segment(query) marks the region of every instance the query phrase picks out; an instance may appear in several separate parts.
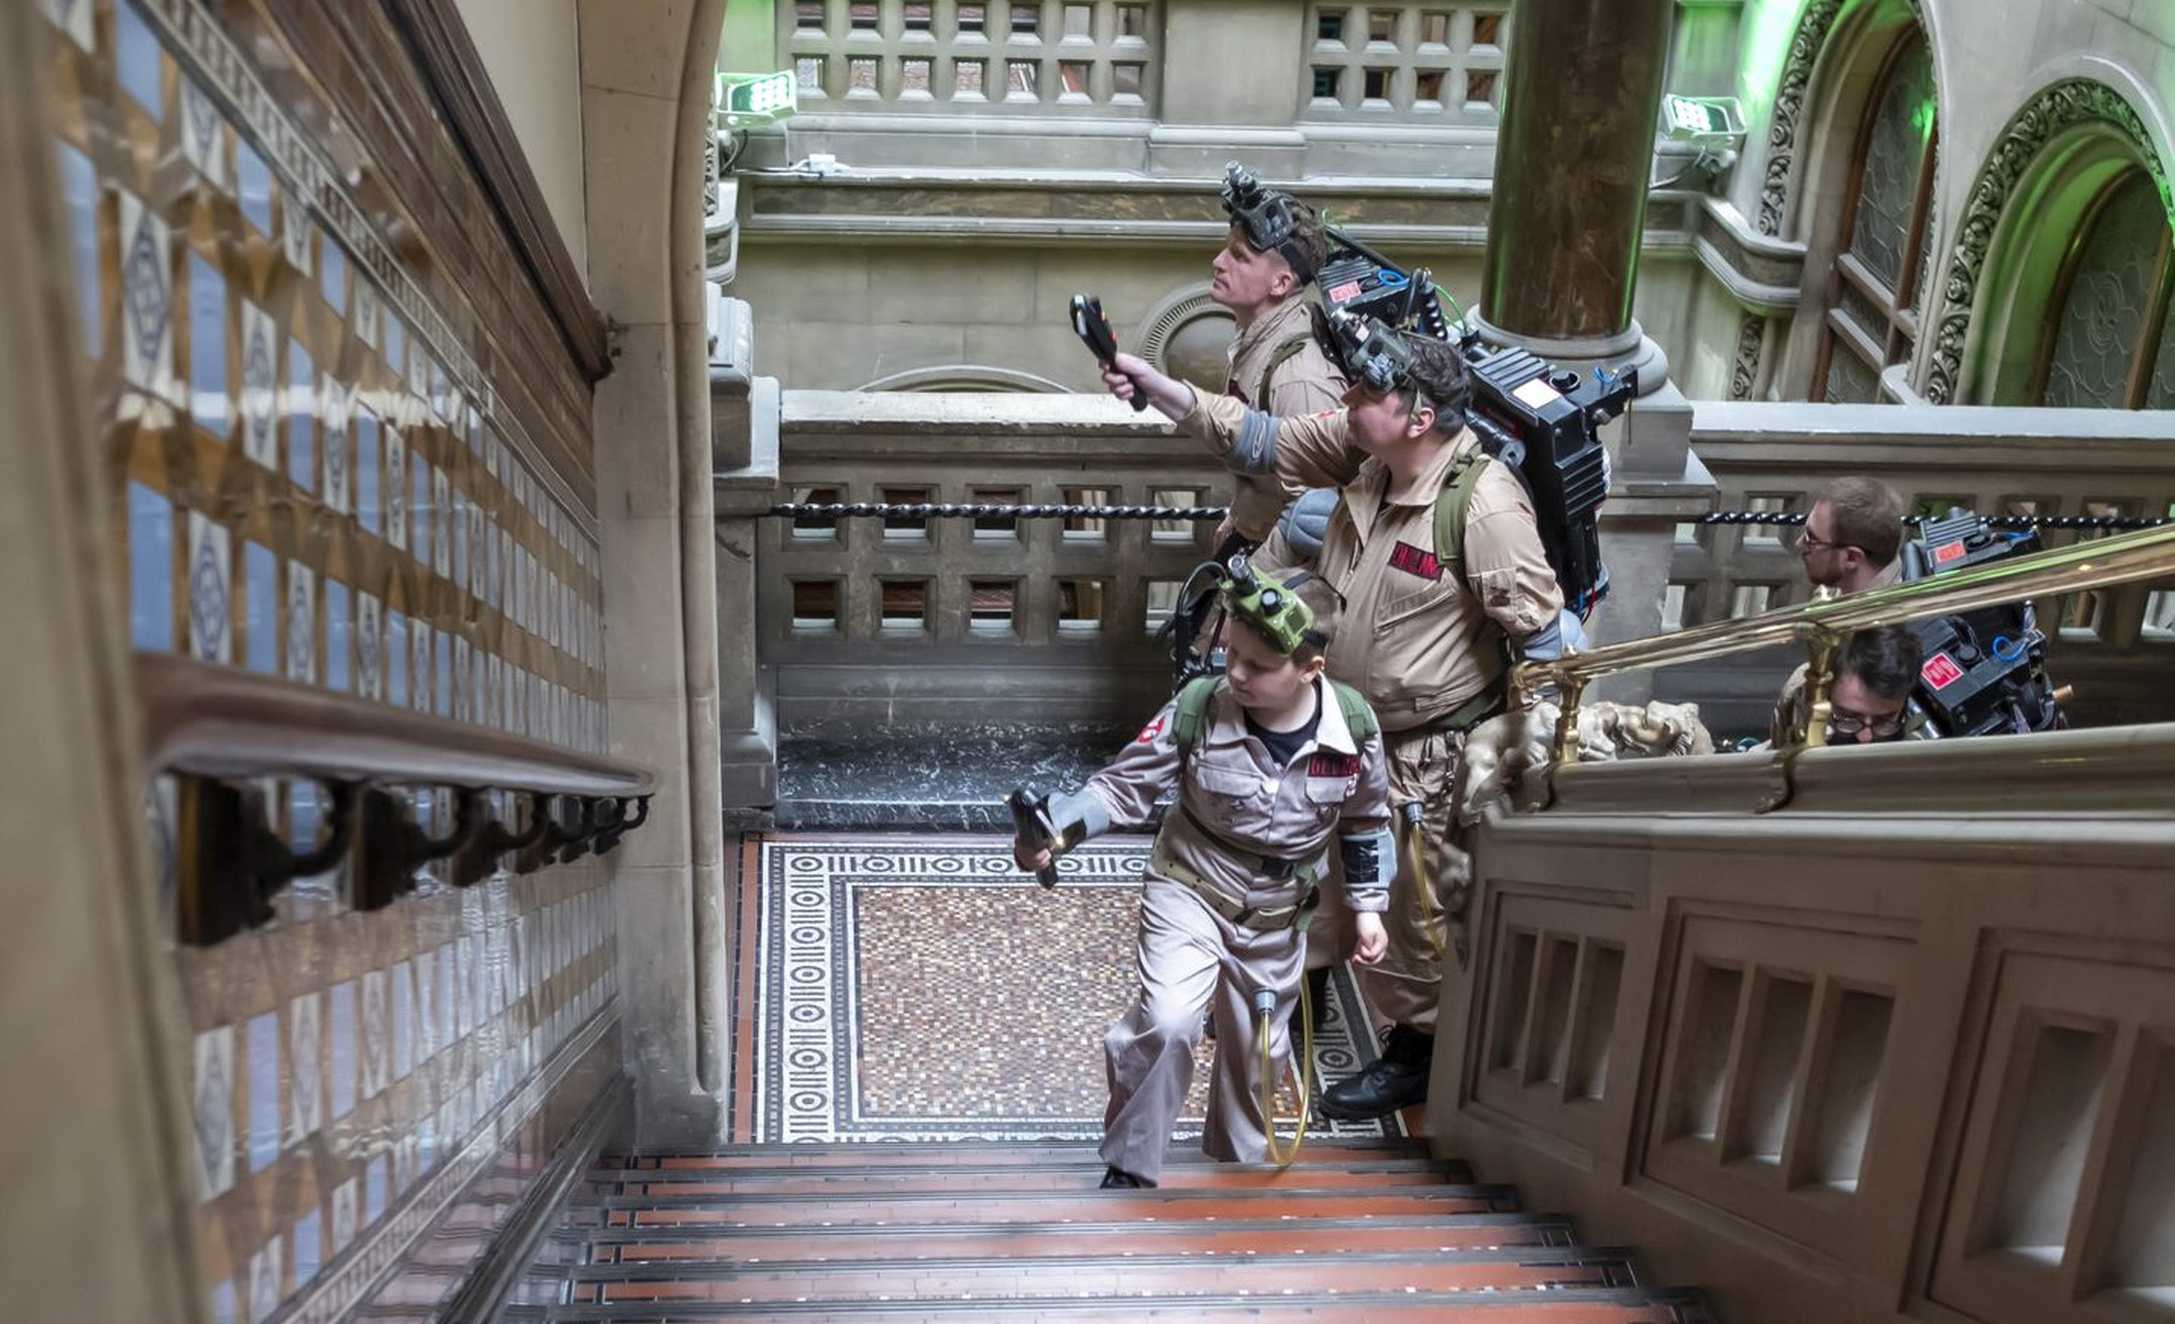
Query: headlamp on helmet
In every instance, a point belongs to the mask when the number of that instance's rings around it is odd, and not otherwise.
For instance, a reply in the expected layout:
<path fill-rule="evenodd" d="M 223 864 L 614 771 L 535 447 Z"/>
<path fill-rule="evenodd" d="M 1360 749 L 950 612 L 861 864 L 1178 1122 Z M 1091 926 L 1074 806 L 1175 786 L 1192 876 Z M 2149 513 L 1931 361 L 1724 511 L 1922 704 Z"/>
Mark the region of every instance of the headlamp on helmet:
<path fill-rule="evenodd" d="M 1227 614 L 1249 626 L 1287 658 L 1303 647 L 1323 648 L 1327 639 L 1315 626 L 1315 614 L 1288 585 L 1254 574 L 1245 555 L 1239 553 L 1226 562 L 1223 585 L 1218 594 Z"/>
<path fill-rule="evenodd" d="M 1222 193 L 1222 204 L 1234 225 L 1239 226 L 1250 244 L 1262 252 L 1276 252 L 1283 257 L 1302 286 L 1314 280 L 1315 268 L 1296 238 L 1300 218 L 1299 203 L 1290 194 L 1264 186 L 1252 172 L 1237 162 L 1228 163 Z"/>
<path fill-rule="evenodd" d="M 1329 349 L 1347 378 L 1378 396 L 1415 387 L 1411 371 L 1414 356 L 1406 339 L 1377 319 L 1341 309 L 1326 315 Z"/>

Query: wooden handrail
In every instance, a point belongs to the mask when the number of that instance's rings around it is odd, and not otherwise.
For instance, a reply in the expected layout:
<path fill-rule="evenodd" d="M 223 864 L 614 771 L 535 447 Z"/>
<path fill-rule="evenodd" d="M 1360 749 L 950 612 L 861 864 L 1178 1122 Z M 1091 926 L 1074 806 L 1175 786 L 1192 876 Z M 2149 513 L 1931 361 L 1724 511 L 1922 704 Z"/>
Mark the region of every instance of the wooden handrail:
<path fill-rule="evenodd" d="M 643 767 L 273 678 L 212 666 L 169 655 L 139 654 L 133 663 L 144 720 L 146 764 L 153 770 L 233 778 L 288 774 L 346 783 L 381 783 L 527 791 L 539 794 L 634 799 L 653 793 L 655 777 Z"/>

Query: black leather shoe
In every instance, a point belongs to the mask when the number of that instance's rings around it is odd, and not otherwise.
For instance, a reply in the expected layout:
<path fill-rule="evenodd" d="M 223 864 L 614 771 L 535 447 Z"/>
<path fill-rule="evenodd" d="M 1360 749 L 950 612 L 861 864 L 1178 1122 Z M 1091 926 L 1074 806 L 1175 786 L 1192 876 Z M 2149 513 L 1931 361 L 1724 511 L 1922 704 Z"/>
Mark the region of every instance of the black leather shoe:
<path fill-rule="evenodd" d="M 1142 1188 L 1146 1185 L 1141 1179 L 1114 1166 L 1109 1166 L 1100 1184 L 1101 1189 L 1137 1189 Z"/>
<path fill-rule="evenodd" d="M 1377 1119 L 1426 1100 L 1434 1037 L 1400 1026 L 1394 1028 L 1382 1056 L 1359 1073 L 1324 1091 L 1322 1113 L 1336 1120 L 1361 1121 Z"/>

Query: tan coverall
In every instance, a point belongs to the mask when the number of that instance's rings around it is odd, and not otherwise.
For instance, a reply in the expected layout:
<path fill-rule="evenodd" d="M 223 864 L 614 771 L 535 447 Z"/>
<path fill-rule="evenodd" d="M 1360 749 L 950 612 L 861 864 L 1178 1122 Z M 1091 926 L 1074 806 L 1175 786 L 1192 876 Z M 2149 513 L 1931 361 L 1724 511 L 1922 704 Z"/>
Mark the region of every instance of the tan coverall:
<path fill-rule="evenodd" d="M 1275 417 L 1294 417 L 1338 408 L 1346 388 L 1345 378 L 1312 335 L 1312 301 L 1302 291 L 1257 320 L 1235 338 L 1227 350 L 1229 369 L 1224 393 Z M 1258 545 L 1268 539 L 1288 501 L 1298 495 L 1272 474 L 1239 476 L 1231 513 L 1233 527 L 1250 542 Z M 1303 346 L 1271 369 L 1271 365 L 1287 342 L 1303 336 Z M 1269 374 L 1269 389 L 1262 399 L 1263 375 Z"/>
<path fill-rule="evenodd" d="M 1361 691 L 1385 729 L 1392 815 L 1419 804 L 1419 836 L 1431 887 L 1421 885 L 1413 868 L 1411 831 L 1398 816 L 1399 867 L 1385 919 L 1389 952 L 1380 964 L 1359 970 L 1362 987 L 1379 1012 L 1422 1033 L 1434 1033 L 1444 949 L 1456 916 L 1461 954 L 1466 945 L 1461 919 L 1470 879 L 1470 862 L 1454 844 L 1456 772 L 1465 736 L 1443 724 L 1467 700 L 1502 681 L 1502 636 L 1520 640 L 1555 622 L 1563 604 L 1525 488 L 1507 465 L 1487 463 L 1471 495 L 1463 544 L 1466 583 L 1446 572 L 1433 547 L 1434 502 L 1459 455 L 1480 443 L 1467 428 L 1397 501 L 1389 500 L 1390 472 L 1351 446 L 1343 411 L 1247 423 L 1248 409 L 1236 400 L 1196 392 L 1196 407 L 1179 425 L 1229 463 L 1249 463 L 1294 488 L 1342 488 L 1314 569 L 1344 596 L 1341 623 L 1327 651 L 1327 674 Z M 1280 532 L 1262 550 L 1257 563 L 1272 569 L 1297 561 Z M 1273 427 L 1273 454 L 1248 456 L 1242 431 L 1258 453 L 1264 427 Z M 1336 959 L 1352 945 L 1345 932 Z"/>
<path fill-rule="evenodd" d="M 1317 875 L 1344 837 L 1371 844 L 1387 864 L 1385 769 L 1380 735 L 1356 742 L 1327 683 L 1316 682 L 1319 728 L 1284 767 L 1276 767 L 1262 742 L 1248 732 L 1242 708 L 1227 689 L 1217 689 L 1194 747 L 1182 758 L 1176 739 L 1176 700 L 1166 704 L 1140 736 L 1068 801 L 1093 796 L 1112 828 L 1146 823 L 1158 799 L 1178 782 L 1177 802 L 1166 814 L 1144 878 L 1138 957 L 1142 997 L 1105 1037 L 1109 1093 L 1103 1161 L 1152 1184 L 1159 1179 L 1172 1129 L 1189 1089 L 1205 1011 L 1213 1010 L 1218 1041 L 1202 1150 L 1218 1160 L 1261 1161 L 1266 1151 L 1253 1000 L 1257 989 L 1274 991 L 1273 1068 L 1281 1080 L 1289 1058 L 1288 1020 L 1302 975 L 1305 935 L 1298 910 L 1309 891 L 1303 877 L 1273 878 L 1265 860 L 1298 862 L 1301 875 Z M 1349 890 L 1349 905 L 1379 912 L 1388 904 L 1385 878 Z"/>

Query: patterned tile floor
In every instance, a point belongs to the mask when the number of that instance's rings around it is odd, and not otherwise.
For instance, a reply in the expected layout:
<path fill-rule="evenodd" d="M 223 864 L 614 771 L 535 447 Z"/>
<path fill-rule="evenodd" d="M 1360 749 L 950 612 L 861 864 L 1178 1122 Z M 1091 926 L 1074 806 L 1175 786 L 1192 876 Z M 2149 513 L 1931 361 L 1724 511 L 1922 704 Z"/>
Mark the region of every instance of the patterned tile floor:
<path fill-rule="evenodd" d="M 1149 838 L 1111 838 L 1065 859 L 1061 886 L 1048 892 L 1012 869 L 1007 843 L 997 837 L 799 837 L 760 844 L 753 959 L 752 1115 L 735 1128 L 757 1142 L 855 1140 L 1097 1138 L 1106 1094 L 1101 1045 L 1104 1032 L 1134 996 L 1138 882 Z M 1347 975 L 1339 974 L 1315 1052 L 1316 1072 L 1334 1081 L 1374 1055 L 1372 1035 L 1356 1047 L 1349 1028 L 1366 1013 Z M 1197 1133 L 1206 1093 L 1206 1046 L 1179 1134 Z M 1356 1125 L 1316 1122 L 1323 1135 L 1400 1134 L 1394 1120 Z M 1295 1108 L 1287 1085 L 1284 1116 Z"/>

